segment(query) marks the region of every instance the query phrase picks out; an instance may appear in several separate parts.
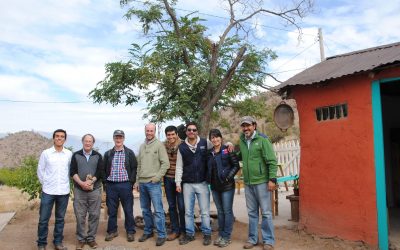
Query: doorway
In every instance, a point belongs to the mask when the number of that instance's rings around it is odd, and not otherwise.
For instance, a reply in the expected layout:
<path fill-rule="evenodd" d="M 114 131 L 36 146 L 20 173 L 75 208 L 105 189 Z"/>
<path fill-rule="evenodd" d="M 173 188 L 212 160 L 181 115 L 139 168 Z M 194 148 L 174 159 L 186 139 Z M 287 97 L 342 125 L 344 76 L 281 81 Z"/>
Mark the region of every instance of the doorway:
<path fill-rule="evenodd" d="M 383 139 L 384 143 L 385 170 L 386 194 L 388 213 L 388 219 L 389 239 L 390 245 L 396 248 L 400 248 L 400 117 L 399 113 L 400 103 L 400 80 L 399 80 L 381 84 L 380 88 L 381 92 L 382 116 Z"/>

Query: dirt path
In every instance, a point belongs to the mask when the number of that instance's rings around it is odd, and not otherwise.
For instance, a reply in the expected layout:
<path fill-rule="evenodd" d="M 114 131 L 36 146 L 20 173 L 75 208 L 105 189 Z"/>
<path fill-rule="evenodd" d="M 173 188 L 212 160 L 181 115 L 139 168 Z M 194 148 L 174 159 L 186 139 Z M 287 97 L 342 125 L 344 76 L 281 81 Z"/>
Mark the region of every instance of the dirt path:
<path fill-rule="evenodd" d="M 0 188 L 0 195 L 2 206 L 0 206 L 0 212 L 9 211 L 17 207 L 18 210 L 15 216 L 4 229 L 0 233 L 0 249 L 5 250 L 22 250 L 36 249 L 36 239 L 38 215 L 38 205 L 32 202 L 28 203 L 23 195 L 17 190 L 5 187 Z M 334 239 L 322 239 L 291 228 L 284 227 L 280 227 L 275 229 L 276 239 L 276 245 L 275 249 L 297 249 L 301 250 L 316 249 L 322 249 L 326 250 L 337 249 L 369 249 L 361 243 L 350 242 Z M 214 246 L 203 247 L 201 234 L 196 234 L 196 240 L 184 246 L 180 246 L 177 240 L 172 242 L 167 242 L 161 247 L 155 247 L 155 239 L 151 239 L 143 243 L 139 243 L 137 240 L 144 231 L 138 228 L 135 241 L 130 243 L 126 241 L 126 236 L 123 230 L 123 219 L 118 221 L 120 231 L 120 235 L 111 242 L 105 242 L 104 239 L 106 232 L 106 220 L 102 213 L 99 229 L 97 236 L 97 241 L 99 245 L 98 249 L 117 250 L 174 249 L 202 250 L 205 248 L 210 249 L 221 249 Z M 66 217 L 66 222 L 64 232 L 64 243 L 70 250 L 75 249 L 75 219 L 72 207 L 72 202 L 70 202 Z M 237 221 L 234 225 L 232 240 L 232 244 L 224 249 L 241 249 L 247 237 L 247 223 Z M 48 249 L 52 249 L 52 233 L 54 222 L 54 216 L 52 216 L 49 228 L 49 245 Z M 252 249 L 262 249 L 261 244 Z M 213 240 L 216 236 L 216 232 L 213 232 Z M 7 200 L 7 205 L 2 203 Z M 90 249 L 86 244 L 85 249 Z M 134 200 L 138 203 L 138 199 Z"/>

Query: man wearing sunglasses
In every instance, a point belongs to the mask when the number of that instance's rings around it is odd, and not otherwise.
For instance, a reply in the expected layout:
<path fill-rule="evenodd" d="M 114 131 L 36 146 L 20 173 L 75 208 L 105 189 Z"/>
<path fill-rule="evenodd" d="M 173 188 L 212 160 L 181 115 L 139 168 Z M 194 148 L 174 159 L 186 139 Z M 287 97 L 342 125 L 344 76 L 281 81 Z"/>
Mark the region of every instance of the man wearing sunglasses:
<path fill-rule="evenodd" d="M 207 152 L 208 148 L 212 148 L 212 143 L 198 136 L 198 131 L 196 123 L 192 122 L 186 123 L 186 133 L 187 137 L 184 142 L 179 145 L 179 149 L 177 157 L 175 179 L 178 193 L 183 191 L 185 210 L 185 221 L 186 235 L 179 240 L 180 245 L 186 244 L 194 240 L 195 229 L 194 226 L 194 213 L 195 197 L 197 197 L 201 215 L 201 230 L 203 234 L 203 245 L 211 245 L 210 208 L 210 194 L 206 180 L 207 166 Z M 181 187 L 181 182 L 184 185 Z"/>

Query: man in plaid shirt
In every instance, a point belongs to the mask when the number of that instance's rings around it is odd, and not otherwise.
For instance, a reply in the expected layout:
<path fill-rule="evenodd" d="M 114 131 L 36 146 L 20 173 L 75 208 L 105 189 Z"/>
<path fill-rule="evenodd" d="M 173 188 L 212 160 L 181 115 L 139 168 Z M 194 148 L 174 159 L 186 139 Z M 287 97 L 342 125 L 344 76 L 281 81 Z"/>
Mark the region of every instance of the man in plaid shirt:
<path fill-rule="evenodd" d="M 132 190 L 136 180 L 137 168 L 137 161 L 134 152 L 124 145 L 125 133 L 121 130 L 115 130 L 113 134 L 113 139 L 115 144 L 113 148 L 106 152 L 104 156 L 105 170 L 106 203 L 108 210 L 108 218 L 107 233 L 105 239 L 106 241 L 110 241 L 114 238 L 118 236 L 117 214 L 119 203 L 121 201 L 125 216 L 125 228 L 127 235 L 127 241 L 134 241 L 135 225 L 133 214 L 133 197 Z"/>

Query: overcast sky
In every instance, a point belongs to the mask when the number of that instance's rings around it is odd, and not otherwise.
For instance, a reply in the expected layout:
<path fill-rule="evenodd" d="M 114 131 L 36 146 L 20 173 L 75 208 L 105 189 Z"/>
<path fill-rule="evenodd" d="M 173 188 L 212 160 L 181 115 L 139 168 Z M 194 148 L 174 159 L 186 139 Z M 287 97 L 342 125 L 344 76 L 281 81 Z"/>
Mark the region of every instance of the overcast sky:
<path fill-rule="evenodd" d="M 122 17 L 126 10 L 121 8 L 118 0 L 70 0 L 66 1 L 34 0 L 0 1 L 0 133 L 15 132 L 23 130 L 45 131 L 50 132 L 58 128 L 64 128 L 71 134 L 79 136 L 89 132 L 106 141 L 112 141 L 112 133 L 116 128 L 125 130 L 129 142 L 134 145 L 144 139 L 144 125 L 148 121 L 142 120 L 145 104 L 140 104 L 130 107 L 92 104 L 88 94 L 104 76 L 104 64 L 113 61 L 126 60 L 130 43 L 140 41 L 142 36 L 139 24 L 132 21 L 127 21 Z M 330 1 L 316 0 L 313 12 L 301 21 L 303 34 L 299 42 L 295 27 L 285 27 L 278 19 L 269 17 L 258 18 L 251 22 L 257 24 L 254 42 L 260 46 L 268 47 L 277 52 L 279 58 L 269 64 L 269 72 L 273 72 L 278 79 L 284 80 L 320 61 L 319 47 L 317 39 L 318 27 L 323 28 L 325 55 L 330 56 L 371 47 L 400 41 L 400 1 L 354 0 Z M 208 20 L 206 24 L 209 28 L 208 35 L 212 38 L 218 36 L 226 20 L 214 16 L 226 16 L 218 0 L 182 0 L 179 4 L 179 9 L 186 10 L 199 11 L 201 17 Z M 266 84 L 274 86 L 278 83 L 268 78 Z"/>

